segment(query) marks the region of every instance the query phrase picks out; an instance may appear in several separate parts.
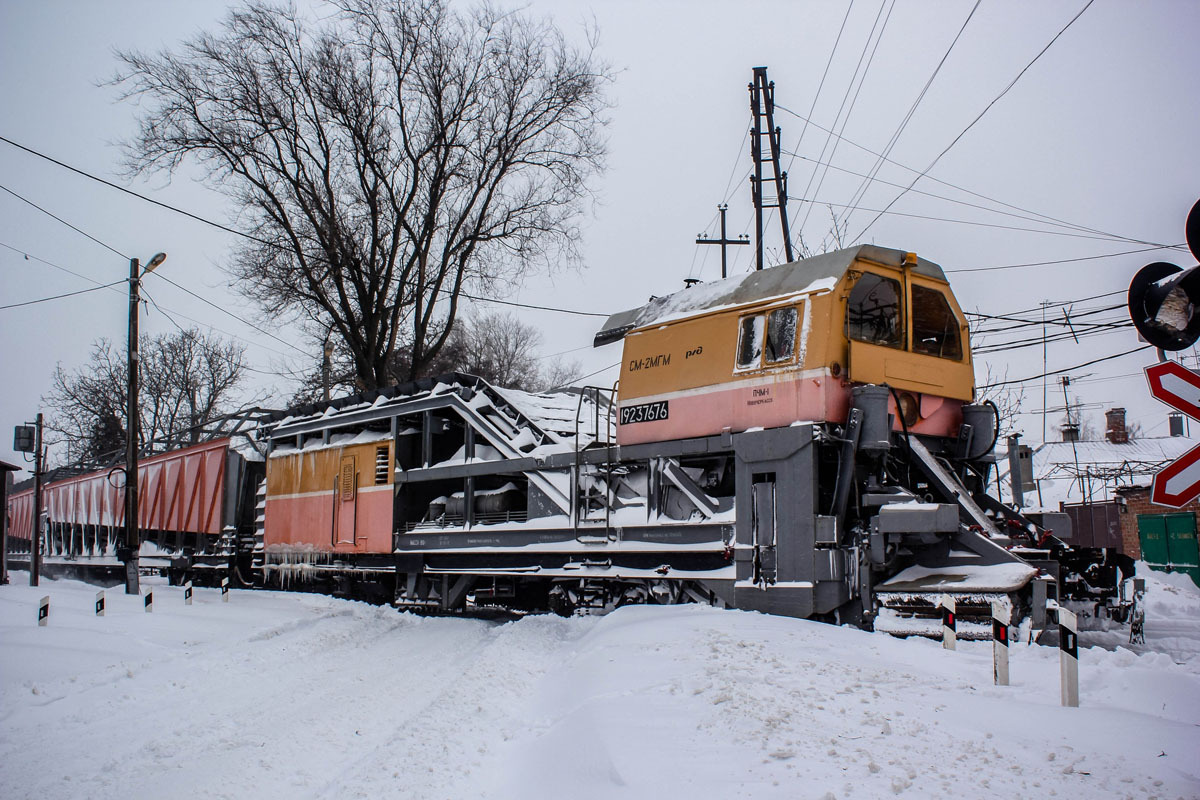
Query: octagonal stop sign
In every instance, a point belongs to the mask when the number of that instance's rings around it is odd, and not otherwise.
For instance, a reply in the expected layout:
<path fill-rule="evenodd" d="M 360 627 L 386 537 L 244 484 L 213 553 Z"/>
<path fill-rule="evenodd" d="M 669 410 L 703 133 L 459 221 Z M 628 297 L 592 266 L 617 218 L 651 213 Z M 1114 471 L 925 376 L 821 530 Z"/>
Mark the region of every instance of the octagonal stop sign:
<path fill-rule="evenodd" d="M 1200 374 L 1173 361 L 1165 361 L 1145 368 L 1151 395 L 1162 402 L 1200 422 Z M 1169 507 L 1180 508 L 1200 495 L 1200 445 L 1186 453 L 1158 472 L 1153 481 L 1151 502 Z"/>

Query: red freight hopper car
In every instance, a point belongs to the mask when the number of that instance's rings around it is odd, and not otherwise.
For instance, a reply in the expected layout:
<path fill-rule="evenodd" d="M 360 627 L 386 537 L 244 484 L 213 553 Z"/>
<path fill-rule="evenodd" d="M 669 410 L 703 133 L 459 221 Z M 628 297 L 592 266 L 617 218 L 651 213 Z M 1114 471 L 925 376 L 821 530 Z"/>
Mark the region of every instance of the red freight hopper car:
<path fill-rule="evenodd" d="M 145 555 L 154 555 L 154 550 L 146 550 L 145 543 L 153 544 L 161 554 L 187 554 L 186 566 L 224 566 L 235 549 L 237 534 L 253 535 L 253 515 L 245 512 L 253 506 L 253 481 L 248 481 L 252 463 L 230 447 L 231 439 L 225 438 L 139 459 L 138 525 Z M 43 552 L 47 558 L 115 558 L 117 546 L 123 541 L 125 514 L 122 469 L 116 468 L 53 481 L 43 487 L 42 513 L 44 538 Z M 28 552 L 33 511 L 33 490 L 32 486 L 14 494 L 10 501 L 10 550 Z"/>

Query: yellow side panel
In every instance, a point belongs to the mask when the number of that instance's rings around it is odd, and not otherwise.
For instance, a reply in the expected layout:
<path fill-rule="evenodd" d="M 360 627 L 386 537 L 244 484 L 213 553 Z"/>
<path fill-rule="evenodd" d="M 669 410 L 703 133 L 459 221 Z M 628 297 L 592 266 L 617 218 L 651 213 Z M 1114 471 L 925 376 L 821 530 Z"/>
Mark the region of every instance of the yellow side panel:
<path fill-rule="evenodd" d="M 681 321 L 631 333 L 625 337 L 620 382 L 620 399 L 625 400 L 722 383 L 732 379 L 737 335 L 738 311 Z"/>
<path fill-rule="evenodd" d="M 325 448 L 271 456 L 267 461 L 267 497 L 273 497 L 323 491 L 332 493 L 339 478 L 343 457 L 354 457 L 359 487 L 375 486 L 376 447 L 389 447 L 389 465 L 392 461 L 389 441 L 377 442 Z M 390 466 L 387 483 L 393 482 Z"/>
<path fill-rule="evenodd" d="M 962 362 L 851 340 L 849 344 L 849 379 L 857 383 L 887 384 L 897 388 L 971 402 L 973 398 L 974 377 L 972 364 L 967 360 Z"/>

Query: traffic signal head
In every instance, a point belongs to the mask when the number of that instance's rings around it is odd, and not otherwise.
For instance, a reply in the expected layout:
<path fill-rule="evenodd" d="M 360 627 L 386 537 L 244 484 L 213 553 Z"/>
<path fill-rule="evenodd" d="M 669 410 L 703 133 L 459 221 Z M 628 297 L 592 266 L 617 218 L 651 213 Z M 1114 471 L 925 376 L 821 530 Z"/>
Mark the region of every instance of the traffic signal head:
<path fill-rule="evenodd" d="M 1200 336 L 1200 267 L 1184 269 L 1168 262 L 1154 262 L 1142 268 L 1131 282 L 1128 294 L 1129 313 L 1137 330 L 1148 343 L 1162 350 L 1175 351 L 1190 347 Z M 1186 241 L 1193 255 L 1200 261 L 1200 200 L 1192 207 L 1185 224 Z"/>
<path fill-rule="evenodd" d="M 1163 350 L 1174 351 L 1190 347 L 1200 336 L 1200 266 L 1185 270 L 1175 265 L 1164 262 L 1154 262 L 1142 268 L 1132 280 L 1128 294 L 1128 304 L 1130 316 L 1137 330 L 1148 343 Z"/>

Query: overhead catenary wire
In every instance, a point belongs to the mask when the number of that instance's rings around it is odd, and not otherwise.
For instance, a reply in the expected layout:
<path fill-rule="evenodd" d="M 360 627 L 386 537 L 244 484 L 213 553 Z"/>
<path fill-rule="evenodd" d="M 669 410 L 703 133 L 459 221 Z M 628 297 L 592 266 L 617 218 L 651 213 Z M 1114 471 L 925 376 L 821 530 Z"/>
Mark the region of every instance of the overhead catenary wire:
<path fill-rule="evenodd" d="M 1111 253 L 1080 257 L 1015 264 L 988 266 L 984 267 L 947 269 L 943 270 L 948 274 L 955 273 L 968 273 L 1018 269 L 1064 264 L 1117 257 L 1166 249 L 1178 249 L 1185 245 L 1181 243 L 1172 245 L 1155 246 Z"/>
<path fill-rule="evenodd" d="M 924 170 L 914 178 L 909 188 L 914 185 L 932 169 L 995 105 L 1002 98 L 1007 94 L 1028 71 L 1091 6 L 1095 0 L 1088 0 L 1080 10 L 1020 71 L 1006 87 L 994 98 L 986 106 L 930 163 Z M 856 242 L 897 202 L 905 195 L 907 189 L 899 194 L 862 229 L 851 241 Z"/>
<path fill-rule="evenodd" d="M 1063 228 L 1074 231 L 1090 233 L 1104 233 L 1068 223 L 1050 222 L 1033 213 L 1020 213 L 1013 211 L 1005 211 L 992 207 L 922 190 L 910 188 L 911 193 L 990 213 L 1050 226 Z M 814 162 L 833 170 L 854 176 L 864 178 L 864 183 L 876 183 L 886 186 L 903 189 L 907 188 L 902 184 L 871 176 L 857 171 L 827 163 Z M 805 156 L 783 150 L 783 152 L 805 161 L 813 161 Z M 1142 250 L 1127 251 L 1131 253 L 1159 249 L 1168 249 L 1165 247 L 1149 247 Z M 966 270 L 945 270 L 949 272 L 982 271 L 973 269 Z M 1114 240 L 1125 241 L 1123 237 L 1112 236 Z M 846 207 L 852 212 L 856 207 L 848 204 Z"/>
<path fill-rule="evenodd" d="M 854 5 L 855 0 L 850 0 L 832 47 L 816 91 L 809 109 L 808 116 L 812 116 L 823 89 L 832 63 L 837 51 L 849 17 Z M 809 125 L 807 118 L 797 140 L 796 149 L 800 148 Z M 795 159 L 794 153 L 792 159 L 789 163 L 786 171 L 790 171 Z M 792 220 L 794 223 L 795 215 Z"/>
<path fill-rule="evenodd" d="M 982 227 L 1082 239 L 1108 241 L 1112 241 L 1115 237 L 1105 234 L 1100 235 L 1064 230 L 1050 230 L 985 222 L 894 211 L 887 208 L 881 210 L 859 208 L 865 211 L 902 217 L 927 220 L 955 224 L 970 225 Z M 848 208 L 846 204 L 829 202 L 824 200 L 809 200 L 788 195 L 790 200 L 794 200 L 839 208 Z"/>
<path fill-rule="evenodd" d="M 995 204 L 1000 206 L 1035 215 L 1043 219 L 1048 223 L 1055 223 L 1086 232 L 1103 234 L 1115 240 L 1167 249 L 1187 250 L 1184 245 L 1166 245 L 1161 242 L 1154 242 L 1128 237 L 1073 223 L 1000 200 L 931 175 L 925 175 L 924 179 L 947 187 Z M 846 137 L 840 137 L 849 145 L 870 155 L 879 156 L 878 152 L 862 145 Z M 803 121 L 809 121 L 806 117 L 776 101 L 775 107 Z M 919 174 L 919 170 L 887 157 L 886 162 L 914 174 Z M 822 127 L 819 123 L 811 122 L 813 126 L 821 130 L 832 133 L 830 129 Z"/>
<path fill-rule="evenodd" d="M 843 222 L 847 222 L 863 199 L 870 184 L 874 181 L 886 158 L 890 154 L 952 52 L 983 0 L 977 0 L 948 47 L 907 112 L 901 121 L 864 179 L 852 197 L 850 203 L 851 207 L 843 217 Z"/>
<path fill-rule="evenodd" d="M 879 25 L 879 21 L 887 4 L 887 0 L 881 0 L 880 6 L 862 49 L 855 67 L 845 91 L 832 125 L 835 130 L 838 126 L 838 122 L 842 121 L 841 129 L 844 133 L 845 125 L 842 115 L 858 77 L 872 40 Z M 824 161 L 826 152 L 831 142 L 835 143 L 828 160 L 833 161 L 833 156 L 841 139 L 841 133 L 835 135 L 834 130 L 829 130 L 821 151 L 819 160 Z M 814 180 L 817 174 L 817 170 L 813 170 L 802 194 L 807 197 L 812 189 Z M 811 208 L 806 210 L 804 218 L 799 227 L 801 231 L 807 222 Z M 816 187 L 818 191 L 824 180 L 824 172 Z M 847 112 L 846 119 L 848 121 L 849 113 Z M 805 201 L 801 200 L 801 208 Z M 799 206 L 796 213 L 799 214 Z"/>

